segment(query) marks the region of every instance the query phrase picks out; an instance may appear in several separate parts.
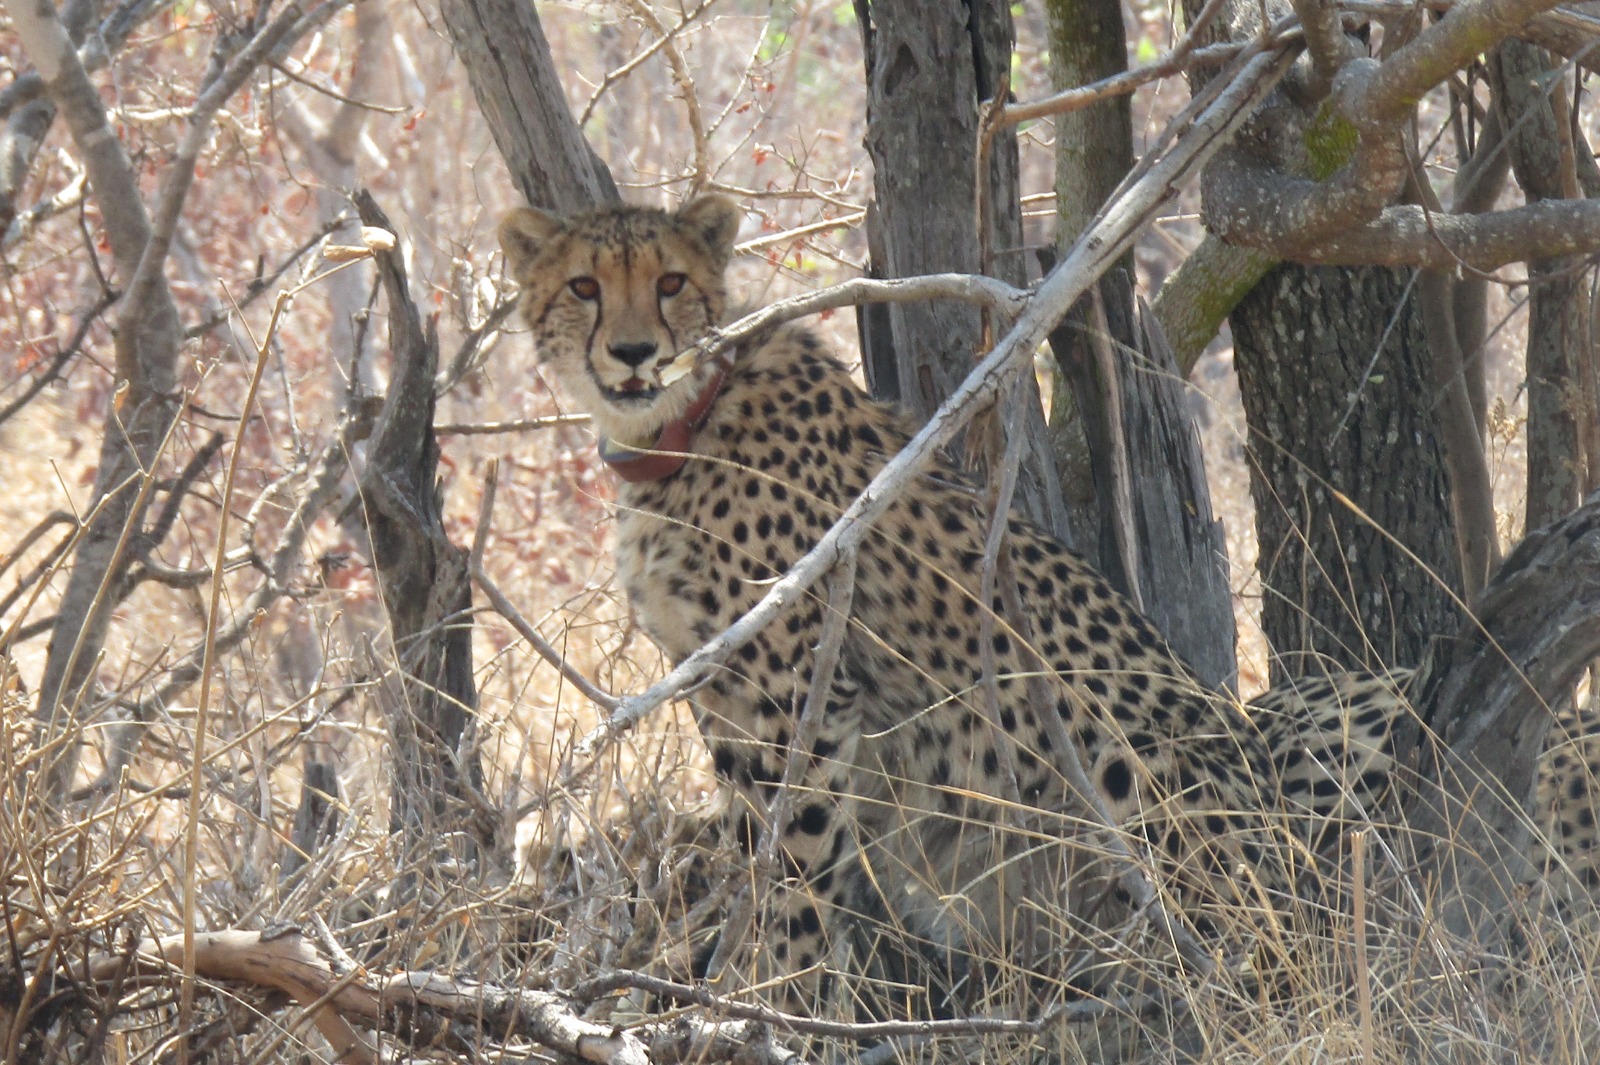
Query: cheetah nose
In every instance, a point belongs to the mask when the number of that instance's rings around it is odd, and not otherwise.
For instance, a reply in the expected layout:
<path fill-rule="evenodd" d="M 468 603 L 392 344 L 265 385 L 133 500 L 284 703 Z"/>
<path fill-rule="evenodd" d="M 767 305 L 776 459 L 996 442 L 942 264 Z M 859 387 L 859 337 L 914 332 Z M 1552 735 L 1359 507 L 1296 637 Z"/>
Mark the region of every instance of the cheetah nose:
<path fill-rule="evenodd" d="M 658 345 L 654 342 L 644 342 L 611 344 L 608 349 L 611 356 L 631 368 L 636 368 L 656 353 Z"/>

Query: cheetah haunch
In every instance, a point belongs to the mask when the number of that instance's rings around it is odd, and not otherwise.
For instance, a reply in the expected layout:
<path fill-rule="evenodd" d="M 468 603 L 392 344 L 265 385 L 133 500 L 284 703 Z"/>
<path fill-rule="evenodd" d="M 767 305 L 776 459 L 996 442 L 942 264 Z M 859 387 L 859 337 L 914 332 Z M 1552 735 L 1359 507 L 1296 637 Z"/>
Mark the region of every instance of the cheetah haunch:
<path fill-rule="evenodd" d="M 1097 826 L 1067 782 L 1066 759 L 1080 756 L 1132 851 L 1177 913 L 1199 931 L 1246 924 L 1269 929 L 1317 900 L 1317 859 L 1309 842 L 1386 784 L 1388 725 L 1399 701 L 1388 678 L 1347 676 L 1323 683 L 1312 701 L 1281 692 L 1252 709 L 1200 685 L 1149 622 L 1084 561 L 1022 520 L 1009 520 L 1003 561 L 1024 616 L 1007 618 L 1002 595 L 985 604 L 978 593 L 990 517 L 957 472 L 942 466 L 901 494 L 861 549 L 843 650 L 781 843 L 786 865 L 765 924 L 764 975 L 787 976 L 786 1003 L 813 1009 L 843 932 L 853 929 L 857 951 L 873 952 L 865 926 L 889 929 L 916 954 L 943 959 L 947 994 L 981 961 L 1034 959 L 1065 944 L 1100 944 L 1128 915 Z M 799 326 L 777 327 L 667 387 L 657 371 L 721 322 L 737 211 L 726 199 L 705 196 L 675 212 L 626 207 L 561 219 L 528 208 L 510 212 L 499 232 L 541 360 L 593 423 L 619 473 L 617 571 L 646 632 L 677 661 L 743 615 L 810 548 L 909 437 L 897 415 L 868 398 L 814 336 Z M 825 605 L 808 597 L 742 647 L 692 701 L 717 771 L 760 821 L 782 776 L 809 686 Z M 1030 698 L 1028 678 L 1043 675 L 1046 699 Z"/>

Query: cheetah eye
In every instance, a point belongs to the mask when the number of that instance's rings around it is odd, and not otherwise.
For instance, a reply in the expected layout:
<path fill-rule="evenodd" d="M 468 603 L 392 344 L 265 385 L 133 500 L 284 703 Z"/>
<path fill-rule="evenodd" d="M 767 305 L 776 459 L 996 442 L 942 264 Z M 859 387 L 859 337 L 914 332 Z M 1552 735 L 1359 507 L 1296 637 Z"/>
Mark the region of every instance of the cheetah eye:
<path fill-rule="evenodd" d="M 571 280 L 568 286 L 572 293 L 581 300 L 590 301 L 597 299 L 600 293 L 600 283 L 592 277 L 585 276 Z"/>
<path fill-rule="evenodd" d="M 670 298 L 680 294 L 687 280 L 685 275 L 681 273 L 670 273 L 659 277 L 657 284 L 658 294 L 663 298 Z"/>

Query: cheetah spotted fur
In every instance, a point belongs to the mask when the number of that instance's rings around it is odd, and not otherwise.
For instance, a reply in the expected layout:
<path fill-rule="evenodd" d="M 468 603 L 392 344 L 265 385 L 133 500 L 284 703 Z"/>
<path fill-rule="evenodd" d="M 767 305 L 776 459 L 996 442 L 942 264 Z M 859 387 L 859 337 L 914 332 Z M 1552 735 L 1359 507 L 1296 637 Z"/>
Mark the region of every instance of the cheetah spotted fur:
<path fill-rule="evenodd" d="M 1009 520 L 1005 560 L 1025 617 L 1008 626 L 1000 597 L 985 605 L 978 590 L 990 517 L 960 475 L 941 465 L 897 498 L 861 549 L 842 653 L 781 840 L 785 865 L 767 922 L 766 974 L 787 977 L 785 1002 L 812 1009 L 825 984 L 815 973 L 836 961 L 830 938 L 853 912 L 880 914 L 928 953 L 965 958 L 1013 957 L 1041 933 L 1026 922 L 1028 885 L 1051 883 L 1084 937 L 1113 924 L 1121 896 L 1064 767 L 1074 747 L 1132 847 L 1185 919 L 1202 929 L 1228 908 L 1289 910 L 1317 883 L 1313 843 L 1384 790 L 1389 731 L 1405 676 L 1342 676 L 1272 693 L 1249 708 L 1198 683 L 1148 620 L 1084 561 L 1022 520 Z M 616 570 L 643 627 L 674 661 L 686 657 L 760 601 L 770 583 L 803 557 L 909 436 L 898 416 L 868 398 L 810 331 L 790 324 L 741 344 L 680 469 L 664 477 L 619 486 Z M 713 366 L 663 388 L 655 372 L 722 321 L 737 209 L 716 196 L 694 200 L 675 213 L 629 206 L 563 219 L 524 207 L 506 216 L 499 233 L 541 361 L 604 438 L 645 449 L 706 390 Z M 743 645 L 692 700 L 718 775 L 762 818 L 781 778 L 806 697 L 825 606 L 810 596 Z M 1042 661 L 1048 699 L 1041 706 L 1025 679 Z M 1593 802 L 1570 805 L 1593 838 Z M 1065 843 L 1040 860 L 1040 838 Z"/>

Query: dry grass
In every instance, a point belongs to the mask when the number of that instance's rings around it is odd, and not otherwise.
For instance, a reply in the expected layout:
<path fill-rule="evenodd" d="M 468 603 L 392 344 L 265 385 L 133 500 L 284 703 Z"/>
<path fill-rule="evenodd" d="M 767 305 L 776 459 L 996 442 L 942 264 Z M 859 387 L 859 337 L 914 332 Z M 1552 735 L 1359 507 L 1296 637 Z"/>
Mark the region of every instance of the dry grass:
<path fill-rule="evenodd" d="M 222 663 L 207 749 L 193 751 L 193 694 L 153 709 L 127 772 L 89 802 L 52 812 L 31 789 L 40 759 L 25 698 L 11 698 L 0 721 L 0 871 L 8 939 L 0 989 L 0 1060 L 26 1046 L 45 1061 L 168 1061 L 176 1001 L 164 986 L 89 989 L 39 976 L 181 927 L 183 781 L 198 752 L 204 760 L 198 926 L 219 929 L 326 920 L 345 949 L 370 969 L 428 968 L 477 980 L 569 988 L 600 971 L 657 966 L 682 979 L 702 913 L 683 920 L 695 901 L 737 892 L 743 867 L 712 828 L 715 786 L 691 719 L 682 709 L 656 715 L 590 765 L 574 765 L 570 745 L 596 721 L 596 711 L 493 616 L 480 616 L 475 636 L 482 755 L 502 841 L 480 870 L 398 868 L 388 829 L 387 735 L 367 688 L 388 658 L 358 522 L 325 513 L 289 590 Z M 1234 963 L 1202 986 L 1144 958 L 1170 954 L 1135 922 L 1114 953 L 1144 971 L 1148 1010 L 1094 1023 L 1052 1022 L 1039 1036 L 911 1039 L 903 1052 L 922 1060 L 1167 1060 L 1321 1062 L 1414 1060 L 1417 1046 L 1444 1047 L 1443 1060 L 1586 1063 L 1600 1044 L 1600 921 L 1586 899 L 1558 918 L 1533 898 L 1525 949 L 1484 972 L 1433 936 L 1388 933 L 1428 917 L 1428 902 L 1398 915 L 1373 904 L 1362 929 L 1344 909 L 1321 935 L 1282 933 L 1248 920 L 1224 936 Z M 728 4 L 681 38 L 711 136 L 713 173 L 755 212 L 735 283 L 752 303 L 855 273 L 865 252 L 854 227 L 767 241 L 789 230 L 848 215 L 867 198 L 856 31 L 836 4 Z M 491 458 L 504 470 L 487 568 L 574 665 L 611 692 L 636 692 L 662 672 L 662 657 L 632 625 L 611 578 L 609 486 L 580 427 L 509 436 L 447 438 L 441 472 L 451 486 L 448 525 L 458 543 L 470 542 L 478 487 Z M 397 221 L 423 309 L 438 311 L 446 353 L 503 293 L 490 228 L 511 197 L 496 156 L 447 44 L 414 7 L 391 11 L 404 52 L 368 123 L 362 177 Z M 271 269 L 316 228 L 308 171 L 273 111 L 289 97 L 316 114 L 332 106 L 312 92 L 282 85 L 239 100 L 209 152 L 187 221 L 195 266 L 183 269 L 178 294 L 190 320 L 244 292 L 262 258 Z M 109 388 L 109 332 L 102 321 L 66 378 L 0 428 L 8 475 L 0 545 L 11 545 L 55 510 L 83 513 Z M 314 286 L 283 323 L 258 421 L 246 431 L 238 509 L 278 492 L 248 537 L 269 546 L 298 485 L 289 473 L 327 438 L 338 381 L 329 354 L 330 306 Z M 0 376 L 13 389 L 61 342 L 96 292 L 73 212 L 7 250 L 0 347 L 17 355 Z M 201 594 L 148 583 L 123 604 L 98 673 L 103 699 L 85 726 L 86 775 L 174 660 L 202 636 Z M 651 60 L 598 96 L 587 131 L 636 200 L 670 200 L 685 187 L 685 107 L 664 62 Z M 1234 561 L 1245 689 L 1264 682 L 1249 494 L 1228 351 L 1220 348 L 1198 370 L 1210 480 Z M 331 1060 L 298 1011 L 231 986 L 201 997 L 206 1061 L 270 1063 Z M 603 76 L 636 54 L 643 32 L 621 4 L 540 6 L 580 114 Z M 523 339 L 507 336 L 440 406 L 440 421 L 490 421 L 560 412 Z M 166 461 L 175 468 L 213 429 L 228 432 L 248 371 L 240 351 L 215 332 L 195 344 L 186 376 L 196 398 Z M 118 103 L 134 115 L 178 102 L 205 62 L 193 24 L 173 14 L 129 50 L 163 78 L 123 82 Z M 1494 338 L 1498 466 L 1509 540 L 1517 532 L 1519 318 Z M 298 876 L 284 874 L 306 758 L 337 766 L 336 827 Z M 1001 961 L 982 1011 L 992 1017 L 1039 1017 L 1072 1000 L 1057 964 L 1034 972 Z M 198 566 L 214 550 L 221 478 L 213 469 L 189 499 L 160 557 L 171 566 Z M 306 55 L 312 77 L 336 86 L 348 77 L 351 25 L 337 23 Z M 131 152 L 158 173 L 181 127 L 153 116 L 123 129 Z M 1162 277 L 1196 230 L 1182 214 L 1140 247 L 1141 272 Z M 1024 194 L 1050 189 L 1050 129 L 1025 131 Z M 55 574 L 2 618 L 11 633 L 50 615 L 61 581 Z M 1258 941 L 1293 963 L 1272 996 L 1245 963 Z M 54 1009 L 85 1019 L 26 1045 L 12 1019 Z M 36 683 L 46 641 L 36 634 L 11 645 L 20 679 Z M 1044 56 L 1024 46 L 1013 88 L 1026 97 L 1045 85 Z M 1183 88 L 1168 84 L 1138 97 L 1151 134 Z M 0 594 L 45 560 L 49 536 L 9 561 Z M 594 1005 L 592 1015 L 626 1021 L 650 1006 L 639 994 Z M 260 580 L 244 566 L 224 580 L 224 604 L 238 605 Z M 407 873 L 422 873 L 426 889 L 398 909 L 391 887 Z M 853 324 L 841 314 L 819 324 L 845 351 L 853 350 Z M 51 192 L 70 179 L 53 155 L 34 180 Z M 905 993 L 864 979 L 852 992 L 879 1002 Z M 1034 900 L 1042 924 L 1066 919 L 1050 897 Z M 441 1058 L 474 1061 L 470 1046 L 438 1047 Z M 1439 979 L 1439 951 L 1466 968 Z M 242 319 L 259 332 L 266 307 L 253 305 Z M 1043 39 L 1028 12 L 1020 36 Z"/>

